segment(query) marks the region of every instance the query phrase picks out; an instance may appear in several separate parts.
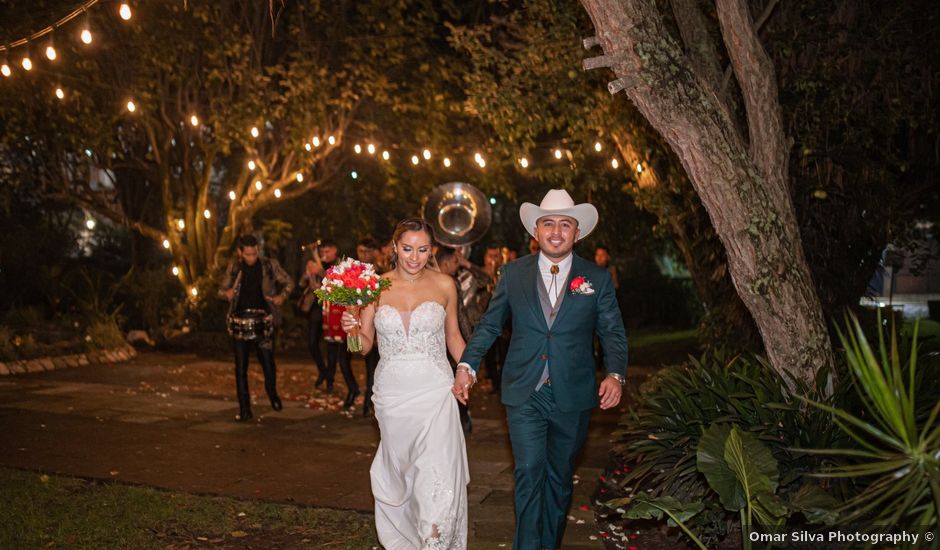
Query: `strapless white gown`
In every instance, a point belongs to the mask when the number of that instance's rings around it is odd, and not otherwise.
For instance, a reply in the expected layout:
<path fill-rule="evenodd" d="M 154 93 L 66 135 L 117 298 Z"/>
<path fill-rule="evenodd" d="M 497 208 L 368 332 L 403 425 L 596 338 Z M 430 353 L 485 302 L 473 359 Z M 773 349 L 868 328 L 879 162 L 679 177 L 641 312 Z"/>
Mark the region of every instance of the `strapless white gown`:
<path fill-rule="evenodd" d="M 381 440 L 371 468 L 371 483 L 375 501 L 375 522 L 380 543 L 386 550 L 465 549 L 467 545 L 467 486 L 469 478 L 465 444 L 456 400 L 452 392 L 454 378 L 447 356 L 444 328 L 445 310 L 438 302 L 426 301 L 410 312 L 402 312 L 388 305 L 379 306 L 375 316 L 375 326 L 381 359 L 375 373 L 373 403 L 381 434 Z"/>

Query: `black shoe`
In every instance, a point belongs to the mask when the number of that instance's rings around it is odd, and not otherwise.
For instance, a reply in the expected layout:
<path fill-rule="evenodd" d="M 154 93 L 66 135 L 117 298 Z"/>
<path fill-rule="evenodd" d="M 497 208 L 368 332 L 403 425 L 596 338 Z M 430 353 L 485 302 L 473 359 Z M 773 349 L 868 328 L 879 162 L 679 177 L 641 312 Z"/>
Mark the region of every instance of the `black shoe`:
<path fill-rule="evenodd" d="M 245 422 L 253 418 L 249 403 L 243 403 L 239 405 L 239 413 L 236 417 L 236 421 L 241 422 Z"/>
<path fill-rule="evenodd" d="M 276 394 L 269 397 L 272 409 L 277 412 L 281 411 L 283 407 L 280 399 Z"/>
<path fill-rule="evenodd" d="M 315 383 L 315 388 L 319 388 L 326 380 L 325 376 L 321 373 L 320 376 L 319 374 Z"/>
<path fill-rule="evenodd" d="M 367 418 L 370 414 L 371 410 L 371 408 L 369 403 L 367 399 L 364 403 L 363 407 L 362 416 Z"/>
<path fill-rule="evenodd" d="M 334 385 L 332 381 L 327 381 L 326 386 L 326 392 L 330 394 L 332 394 L 334 389 Z"/>
<path fill-rule="evenodd" d="M 344 407 L 348 408 L 353 406 L 356 398 L 360 393 L 359 389 L 348 393 L 346 398 L 344 402 Z"/>

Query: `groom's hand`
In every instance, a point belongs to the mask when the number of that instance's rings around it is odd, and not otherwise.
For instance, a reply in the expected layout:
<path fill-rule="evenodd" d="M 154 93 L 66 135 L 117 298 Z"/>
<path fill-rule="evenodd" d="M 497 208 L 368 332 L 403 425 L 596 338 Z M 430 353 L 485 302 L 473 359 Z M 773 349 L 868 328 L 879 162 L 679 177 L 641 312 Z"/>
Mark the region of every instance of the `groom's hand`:
<path fill-rule="evenodd" d="M 457 400 L 466 405 L 469 399 L 469 391 L 475 381 L 465 369 L 458 369 L 455 376 L 455 382 L 452 390 Z"/>
<path fill-rule="evenodd" d="M 605 377 L 600 386 L 598 394 L 600 398 L 600 405 L 601 409 L 608 409 L 617 406 L 621 400 L 622 390 L 620 383 L 615 379 L 611 377 Z"/>

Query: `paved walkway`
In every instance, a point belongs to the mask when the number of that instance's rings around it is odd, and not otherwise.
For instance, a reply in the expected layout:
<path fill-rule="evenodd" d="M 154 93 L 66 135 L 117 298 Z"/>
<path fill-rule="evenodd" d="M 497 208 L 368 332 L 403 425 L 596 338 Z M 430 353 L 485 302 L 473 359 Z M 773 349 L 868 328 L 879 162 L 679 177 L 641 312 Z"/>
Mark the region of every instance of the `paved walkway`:
<path fill-rule="evenodd" d="M 285 395 L 284 411 L 274 414 L 263 398 L 253 407 L 257 420 L 246 424 L 234 423 L 233 381 L 229 362 L 186 355 L 145 352 L 131 362 L 5 377 L 0 382 L 0 464 L 63 474 L 106 479 L 196 493 L 215 494 L 365 511 L 372 511 L 368 471 L 379 436 L 375 419 L 342 411 L 317 408 L 339 402 L 321 393 Z M 467 440 L 471 474 L 470 494 L 471 548 L 510 548 L 513 528 L 512 463 L 503 409 L 495 396 L 478 392 L 473 401 L 474 430 Z M 588 443 L 577 468 L 578 483 L 563 547 L 567 549 L 604 548 L 596 538 L 592 512 L 587 510 L 597 476 L 606 463 L 610 436 L 620 411 L 597 411 L 593 417 Z M 306 360 L 279 359 L 278 367 L 286 388 L 310 388 L 315 369 Z M 631 383 L 648 375 L 649 369 L 631 368 Z M 353 365 L 361 380 L 364 376 L 362 362 Z M 262 391 L 258 378 L 252 378 L 252 390 Z"/>

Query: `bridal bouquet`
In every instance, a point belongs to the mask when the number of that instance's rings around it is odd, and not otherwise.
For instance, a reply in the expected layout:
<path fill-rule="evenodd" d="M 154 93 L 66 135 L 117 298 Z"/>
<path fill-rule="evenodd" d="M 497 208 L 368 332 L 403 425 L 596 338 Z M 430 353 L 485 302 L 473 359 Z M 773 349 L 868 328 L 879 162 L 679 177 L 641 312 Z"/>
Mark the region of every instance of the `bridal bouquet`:
<path fill-rule="evenodd" d="M 321 287 L 314 292 L 321 303 L 332 303 L 344 306 L 354 315 L 358 317 L 361 307 L 378 300 L 381 292 L 390 286 L 390 281 L 380 278 L 374 269 L 374 265 L 347 258 L 327 270 Z M 348 333 L 347 342 L 347 349 L 351 352 L 360 352 L 362 348 L 358 327 Z"/>

